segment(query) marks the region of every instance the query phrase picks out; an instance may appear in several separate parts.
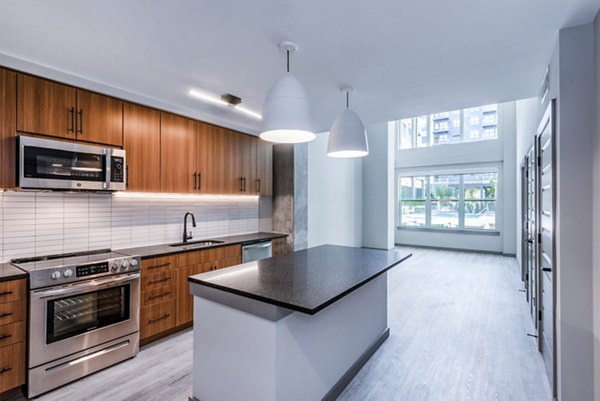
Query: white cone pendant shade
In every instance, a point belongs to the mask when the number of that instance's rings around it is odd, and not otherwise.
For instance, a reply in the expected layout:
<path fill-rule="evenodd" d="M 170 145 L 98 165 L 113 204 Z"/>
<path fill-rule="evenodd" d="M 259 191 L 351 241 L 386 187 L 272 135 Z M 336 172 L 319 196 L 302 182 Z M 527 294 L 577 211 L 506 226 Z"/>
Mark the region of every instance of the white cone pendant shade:
<path fill-rule="evenodd" d="M 263 124 L 262 132 L 259 137 L 270 142 L 283 143 L 299 143 L 311 141 L 315 138 L 312 125 L 310 105 L 307 94 L 299 80 L 288 72 L 272 85 L 266 97 L 262 112 Z"/>
<path fill-rule="evenodd" d="M 331 157 L 342 158 L 347 158 L 362 157 L 368 155 L 368 143 L 364 125 L 357 114 L 353 111 L 347 108 L 342 111 L 336 118 L 331 127 L 328 142 L 328 146 L 327 155 Z"/>

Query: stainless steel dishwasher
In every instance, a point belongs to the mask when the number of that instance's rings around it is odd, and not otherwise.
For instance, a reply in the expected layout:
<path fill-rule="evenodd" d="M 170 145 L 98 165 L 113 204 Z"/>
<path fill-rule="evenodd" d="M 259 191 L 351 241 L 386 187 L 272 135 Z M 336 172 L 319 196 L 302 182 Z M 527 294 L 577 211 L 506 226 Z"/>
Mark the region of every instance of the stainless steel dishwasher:
<path fill-rule="evenodd" d="M 272 257 L 272 240 L 265 240 L 267 241 L 256 242 L 248 244 L 242 245 L 242 263 L 244 263 Z"/>

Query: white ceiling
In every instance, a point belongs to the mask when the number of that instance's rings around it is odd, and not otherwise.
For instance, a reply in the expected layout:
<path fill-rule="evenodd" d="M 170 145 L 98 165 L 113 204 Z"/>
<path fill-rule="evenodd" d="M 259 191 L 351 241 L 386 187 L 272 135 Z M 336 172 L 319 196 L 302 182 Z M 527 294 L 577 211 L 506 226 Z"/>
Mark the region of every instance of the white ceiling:
<path fill-rule="evenodd" d="M 248 108 L 259 111 L 270 84 L 284 72 L 285 59 L 276 46 L 283 40 L 295 41 L 301 49 L 292 57 L 291 70 L 303 83 L 310 97 L 317 131 L 326 131 L 345 102 L 337 88 L 348 83 L 357 89 L 351 98 L 351 106 L 367 124 L 432 112 L 536 96 L 544 70 L 556 42 L 558 29 L 591 21 L 600 7 L 600 0 L 295 0 L 86 0 L 3 0 L 0 7 L 0 64 L 33 72 L 249 132 L 259 131 L 260 123 L 246 116 L 190 98 L 187 93 L 192 87 L 220 94 L 229 92 L 240 97 Z"/>

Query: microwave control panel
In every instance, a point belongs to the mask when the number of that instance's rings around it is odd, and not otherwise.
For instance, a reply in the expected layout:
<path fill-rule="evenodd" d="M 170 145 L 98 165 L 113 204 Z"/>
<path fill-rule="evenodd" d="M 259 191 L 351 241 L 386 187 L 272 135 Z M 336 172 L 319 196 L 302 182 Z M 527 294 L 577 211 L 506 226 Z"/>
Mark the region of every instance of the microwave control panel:
<path fill-rule="evenodd" d="M 125 170 L 124 165 L 124 157 L 112 156 L 111 159 L 111 182 L 124 183 Z"/>

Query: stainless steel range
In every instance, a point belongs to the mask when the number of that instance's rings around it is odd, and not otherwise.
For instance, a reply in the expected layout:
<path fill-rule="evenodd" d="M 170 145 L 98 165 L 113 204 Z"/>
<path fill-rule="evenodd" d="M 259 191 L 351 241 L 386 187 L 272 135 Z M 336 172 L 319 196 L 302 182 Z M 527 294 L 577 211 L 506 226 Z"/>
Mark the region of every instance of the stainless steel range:
<path fill-rule="evenodd" d="M 13 260 L 13 264 L 29 273 L 30 291 L 28 382 L 28 396 L 33 397 L 136 355 L 139 347 L 140 258 L 117 253 L 108 249 L 95 251 Z"/>

